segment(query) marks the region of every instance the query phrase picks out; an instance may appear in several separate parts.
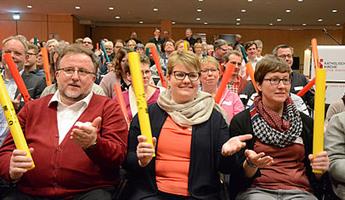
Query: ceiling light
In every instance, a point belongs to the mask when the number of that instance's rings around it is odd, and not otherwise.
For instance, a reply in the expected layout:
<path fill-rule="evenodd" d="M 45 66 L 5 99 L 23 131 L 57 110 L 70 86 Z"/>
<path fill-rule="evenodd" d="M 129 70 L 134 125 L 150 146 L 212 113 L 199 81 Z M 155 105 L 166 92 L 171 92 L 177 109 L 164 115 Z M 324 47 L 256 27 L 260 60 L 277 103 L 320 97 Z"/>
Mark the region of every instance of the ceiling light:
<path fill-rule="evenodd" d="M 333 9 L 332 12 L 333 13 L 337 13 L 339 11 L 337 9 Z"/>
<path fill-rule="evenodd" d="M 145 23 L 143 21 L 139 21 L 140 25 L 141 24 Z"/>
<path fill-rule="evenodd" d="M 302 26 L 306 26 L 308 24 L 303 23 Z"/>
<path fill-rule="evenodd" d="M 20 20 L 20 14 L 18 13 L 13 13 L 12 16 L 13 20 Z"/>
<path fill-rule="evenodd" d="M 197 22 L 198 21 L 202 20 L 200 18 L 196 18 Z"/>
<path fill-rule="evenodd" d="M 80 6 L 75 6 L 75 9 L 79 10 L 80 8 L 81 10 Z"/>
<path fill-rule="evenodd" d="M 122 17 L 119 16 L 115 16 L 116 19 L 120 19 Z"/>
<path fill-rule="evenodd" d="M 252 2 L 254 0 L 248 0 L 248 2 Z"/>
<path fill-rule="evenodd" d="M 275 21 L 280 22 L 283 20 L 281 18 L 276 18 L 278 19 Z"/>
<path fill-rule="evenodd" d="M 236 18 L 236 21 L 241 21 L 241 19 L 240 18 Z"/>
<path fill-rule="evenodd" d="M 238 22 L 235 24 L 238 26 L 241 24 Z"/>
<path fill-rule="evenodd" d="M 303 0 L 298 0 L 298 2 L 303 2 Z"/>
<path fill-rule="evenodd" d="M 285 11 L 286 13 L 290 13 L 291 11 L 291 9 L 286 9 Z"/>
<path fill-rule="evenodd" d="M 207 25 L 209 23 L 205 22 L 204 21 L 204 25 Z"/>
<path fill-rule="evenodd" d="M 32 6 L 31 5 L 27 5 L 28 10 L 29 9 L 32 9 Z"/>
<path fill-rule="evenodd" d="M 273 23 L 269 23 L 270 26 L 273 26 Z"/>
<path fill-rule="evenodd" d="M 176 22 L 174 21 L 172 21 L 172 24 L 176 24 Z"/>
<path fill-rule="evenodd" d="M 202 12 L 202 9 L 198 9 L 195 11 L 199 12 Z"/>
<path fill-rule="evenodd" d="M 110 7 L 107 9 L 111 10 L 114 10 L 114 7 Z"/>
<path fill-rule="evenodd" d="M 198 0 L 199 2 L 203 2 L 203 0 Z"/>
<path fill-rule="evenodd" d="M 244 13 L 247 11 L 244 9 L 242 9 L 241 12 Z"/>
<path fill-rule="evenodd" d="M 342 24 L 337 23 L 336 26 L 340 26 Z"/>
<path fill-rule="evenodd" d="M 324 20 L 321 18 L 320 18 L 316 21 L 321 22 Z"/>
<path fill-rule="evenodd" d="M 158 11 L 158 8 L 153 8 L 153 11 L 156 12 Z"/>

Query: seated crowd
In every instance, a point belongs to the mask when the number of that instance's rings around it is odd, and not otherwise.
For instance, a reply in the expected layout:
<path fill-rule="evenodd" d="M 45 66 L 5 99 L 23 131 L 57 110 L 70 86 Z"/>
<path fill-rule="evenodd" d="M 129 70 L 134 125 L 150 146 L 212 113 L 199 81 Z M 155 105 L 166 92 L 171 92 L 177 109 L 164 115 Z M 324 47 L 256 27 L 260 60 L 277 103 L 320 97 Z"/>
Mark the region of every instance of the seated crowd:
<path fill-rule="evenodd" d="M 261 55 L 263 44 L 259 39 L 241 44 L 241 35 L 236 35 L 236 43 L 231 44 L 220 38 L 209 44 L 194 36 L 190 28 L 186 29 L 186 37 L 175 42 L 166 32 L 162 38 L 157 27 L 153 36 L 145 45 L 133 31 L 127 40 L 118 39 L 114 41 L 105 38 L 96 45 L 89 37 L 77 39 L 72 45 L 62 40 L 51 39 L 46 42 L 39 42 L 35 39 L 28 40 L 22 35 L 11 36 L 2 41 L 0 66 L 2 78 L 13 104 L 32 157 L 24 150 L 17 149 L 6 119 L 7 108 L 2 105 L 0 112 L 0 198 L 7 200 L 58 200 L 62 199 L 85 200 L 103 199 L 156 200 L 301 199 L 345 199 L 345 112 L 345 97 L 334 105 L 327 115 L 325 130 L 325 151 L 313 154 L 313 124 L 314 90 L 309 90 L 302 98 L 296 95 L 308 82 L 307 78 L 291 69 L 293 61 L 293 46 L 278 43 L 269 55 Z M 137 100 L 133 86 L 129 58 L 130 52 L 138 52 L 140 59 L 140 64 L 152 135 L 152 140 L 141 131 Z M 25 102 L 5 60 L 5 54 L 10 54 L 18 69 L 31 98 L 30 102 Z M 47 47 L 50 69 L 48 74 L 44 69 L 41 47 Z M 246 70 L 246 62 L 250 63 L 255 72 L 253 81 Z M 219 93 L 221 80 L 228 78 L 224 91 Z M 229 66 L 234 69 L 230 77 L 224 77 Z M 152 50 L 156 50 L 160 56 L 156 64 Z M 125 103 L 126 113 L 121 108 L 121 101 Z M 116 92 L 115 87 L 120 87 L 120 95 Z M 47 87 L 47 79 L 53 80 Z M 216 103 L 214 98 L 220 95 Z"/>

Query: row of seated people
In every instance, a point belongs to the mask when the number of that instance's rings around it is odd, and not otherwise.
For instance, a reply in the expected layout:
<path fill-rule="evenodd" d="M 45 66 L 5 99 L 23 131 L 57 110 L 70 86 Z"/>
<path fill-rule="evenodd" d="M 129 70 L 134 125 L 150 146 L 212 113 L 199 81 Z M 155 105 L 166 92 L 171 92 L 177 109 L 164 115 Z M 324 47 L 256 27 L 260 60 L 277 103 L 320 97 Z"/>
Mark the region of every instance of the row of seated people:
<path fill-rule="evenodd" d="M 149 59 L 143 55 L 141 59 L 141 70 L 144 78 L 145 92 L 150 100 L 154 95 L 156 99 L 148 109 L 153 138 L 149 140 L 142 134 L 136 109 L 133 105 L 130 85 L 127 94 L 128 111 L 133 117 L 129 129 L 121 112 L 117 101 L 92 93 L 98 61 L 93 52 L 78 45 L 68 45 L 60 54 L 57 62 L 55 91 L 43 97 L 25 104 L 18 116 L 33 158 L 26 157 L 27 152 L 16 149 L 12 136 L 8 135 L 0 150 L 0 176 L 7 182 L 18 186 L 4 195 L 4 199 L 112 199 L 119 183 L 119 170 L 121 165 L 126 169 L 128 181 L 123 199 L 218 199 L 221 186 L 219 172 L 231 175 L 229 191 L 231 198 L 244 199 L 267 199 L 282 195 L 287 198 L 314 199 L 321 198 L 322 182 L 327 179 L 329 160 L 327 151 L 312 156 L 312 119 L 298 110 L 290 97 L 291 77 L 291 68 L 287 63 L 276 56 L 268 55 L 256 64 L 255 80 L 258 84 L 259 93 L 252 106 L 245 110 L 240 108 L 231 112 L 226 108 L 235 102 L 241 103 L 235 93 L 225 91 L 220 104 L 215 104 L 213 96 L 217 88 L 220 74 L 219 64 L 212 56 L 200 59 L 190 51 L 176 51 L 169 58 L 167 69 L 167 89 L 161 91 L 150 83 Z M 23 45 L 19 38 L 10 38 L 12 45 L 4 45 L 5 52 L 12 52 L 13 45 Z M 338 126 L 342 122 L 341 118 L 328 126 Z M 311 170 L 318 170 L 321 174 L 314 174 Z M 330 127 L 327 131 L 338 130 Z M 241 63 L 241 55 L 240 59 L 235 65 Z M 31 169 L 34 161 L 36 167 Z"/>

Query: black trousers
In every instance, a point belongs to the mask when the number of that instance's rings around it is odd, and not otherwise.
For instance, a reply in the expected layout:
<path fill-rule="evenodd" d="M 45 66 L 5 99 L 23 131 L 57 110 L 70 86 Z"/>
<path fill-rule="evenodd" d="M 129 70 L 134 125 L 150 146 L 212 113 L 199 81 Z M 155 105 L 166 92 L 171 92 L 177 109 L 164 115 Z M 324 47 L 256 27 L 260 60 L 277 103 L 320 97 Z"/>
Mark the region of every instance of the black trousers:
<path fill-rule="evenodd" d="M 102 189 L 97 189 L 93 190 L 80 194 L 74 196 L 71 200 L 112 200 L 112 196 L 115 190 L 114 188 L 100 188 Z M 64 198 L 52 198 L 36 197 L 30 196 L 22 193 L 18 191 L 13 191 L 3 198 L 3 200 L 64 200 Z"/>

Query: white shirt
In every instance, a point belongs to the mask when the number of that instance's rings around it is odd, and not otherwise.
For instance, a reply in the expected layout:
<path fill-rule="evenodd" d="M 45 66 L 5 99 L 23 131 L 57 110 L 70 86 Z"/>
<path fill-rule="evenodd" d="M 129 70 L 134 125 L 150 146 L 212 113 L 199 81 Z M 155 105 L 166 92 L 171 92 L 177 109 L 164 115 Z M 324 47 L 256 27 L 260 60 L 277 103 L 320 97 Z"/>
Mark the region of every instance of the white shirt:
<path fill-rule="evenodd" d="M 93 95 L 93 92 L 91 92 L 83 99 L 69 106 L 63 103 L 62 102 L 60 98 L 60 94 L 58 90 L 57 90 L 51 100 L 50 99 L 49 105 L 53 102 L 58 102 L 57 109 L 57 119 L 59 138 L 59 144 L 62 144 L 61 143 L 69 131 L 74 125 L 80 116 L 85 110 L 87 108 L 90 101 Z"/>
<path fill-rule="evenodd" d="M 7 123 L 6 117 L 3 109 L 1 105 L 0 108 L 0 147 L 7 136 L 9 132 L 9 127 Z M 13 100 L 15 96 L 15 94 L 17 90 L 17 86 L 14 80 L 15 79 L 4 79 L 5 86 L 7 90 L 11 100 Z M 2 95 L 1 93 L 0 95 Z"/>

